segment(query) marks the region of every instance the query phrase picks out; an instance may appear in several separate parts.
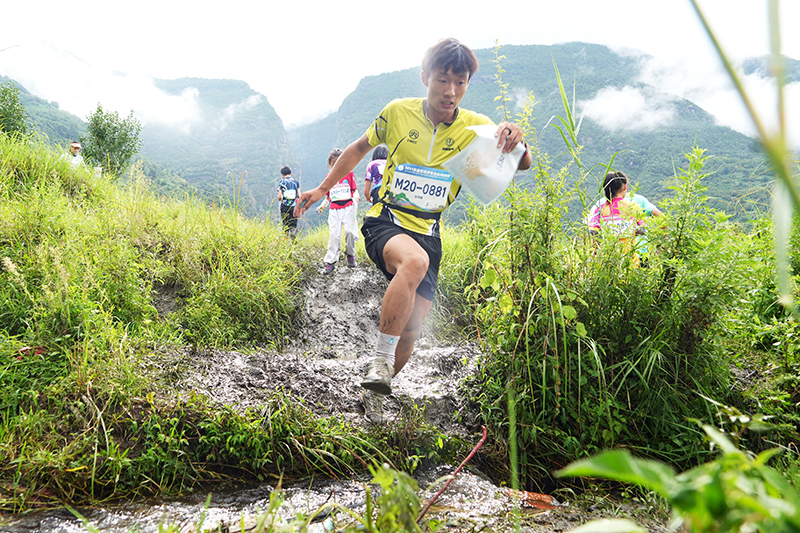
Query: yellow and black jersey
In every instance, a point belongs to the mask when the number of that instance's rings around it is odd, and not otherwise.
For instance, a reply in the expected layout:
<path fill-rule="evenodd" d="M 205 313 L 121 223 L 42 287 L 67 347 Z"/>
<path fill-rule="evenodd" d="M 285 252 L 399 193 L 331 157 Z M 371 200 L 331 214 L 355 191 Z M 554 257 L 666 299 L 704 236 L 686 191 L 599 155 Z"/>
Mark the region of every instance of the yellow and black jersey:
<path fill-rule="evenodd" d="M 438 235 L 439 227 L 438 220 L 442 211 L 454 201 L 461 187 L 451 174 L 442 168 L 442 164 L 462 150 L 475 138 L 476 134 L 468 126 L 494 123 L 487 116 L 457 107 L 454 122 L 439 124 L 434 130 L 433 123 L 426 117 L 425 98 L 395 99 L 385 107 L 366 132 L 370 145 L 376 146 L 382 143 L 388 145 L 389 153 L 379 194 L 381 200 L 370 209 L 366 216 L 373 217 L 386 217 L 394 223 L 410 231 L 427 235 Z"/>

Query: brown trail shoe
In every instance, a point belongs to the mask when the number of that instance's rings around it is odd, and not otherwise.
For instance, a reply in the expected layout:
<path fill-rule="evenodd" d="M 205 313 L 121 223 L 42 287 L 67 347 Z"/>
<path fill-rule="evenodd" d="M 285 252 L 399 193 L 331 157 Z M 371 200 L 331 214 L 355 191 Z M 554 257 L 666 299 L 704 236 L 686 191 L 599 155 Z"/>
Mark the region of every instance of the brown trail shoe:
<path fill-rule="evenodd" d="M 389 364 L 386 358 L 379 356 L 373 359 L 369 367 L 366 375 L 361 382 L 361 386 L 366 389 L 385 395 L 391 394 L 391 380 L 393 376 L 393 369 L 390 369 Z"/>
<path fill-rule="evenodd" d="M 361 400 L 365 410 L 364 417 L 367 422 L 371 424 L 381 425 L 386 422 L 383 412 L 383 403 L 385 396 L 381 394 L 368 390 L 364 390 L 361 395 Z"/>

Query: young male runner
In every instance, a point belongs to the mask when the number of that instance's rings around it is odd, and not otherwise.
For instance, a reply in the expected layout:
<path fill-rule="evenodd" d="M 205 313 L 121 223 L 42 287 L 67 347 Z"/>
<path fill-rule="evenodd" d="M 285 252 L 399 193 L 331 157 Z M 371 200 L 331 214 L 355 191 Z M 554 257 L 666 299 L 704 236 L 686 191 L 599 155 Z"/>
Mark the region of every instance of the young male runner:
<path fill-rule="evenodd" d="M 362 228 L 367 254 L 390 281 L 383 298 L 376 353 L 361 384 L 366 390 L 362 397 L 365 408 L 365 418 L 371 423 L 384 423 L 382 407 L 384 396 L 391 393 L 391 380 L 406 364 L 411 354 L 423 320 L 429 313 L 437 284 L 441 256 L 440 217 L 445 208 L 453 202 L 461 186 L 441 165 L 467 146 L 476 136 L 467 126 L 493 123 L 487 116 L 459 108 L 472 76 L 478 70 L 478 62 L 472 50 L 453 38 L 441 40 L 427 51 L 423 59 L 421 81 L 427 88 L 427 98 L 395 99 L 384 108 L 363 136 L 348 146 L 320 186 L 301 195 L 297 202 L 296 213 L 301 216 L 377 145 L 386 144 L 389 149 L 379 200 L 367 213 Z M 497 129 L 498 146 L 507 154 L 524 138 L 520 128 L 512 123 L 502 122 Z M 531 167 L 532 159 L 527 149 L 518 167 L 523 170 Z"/>

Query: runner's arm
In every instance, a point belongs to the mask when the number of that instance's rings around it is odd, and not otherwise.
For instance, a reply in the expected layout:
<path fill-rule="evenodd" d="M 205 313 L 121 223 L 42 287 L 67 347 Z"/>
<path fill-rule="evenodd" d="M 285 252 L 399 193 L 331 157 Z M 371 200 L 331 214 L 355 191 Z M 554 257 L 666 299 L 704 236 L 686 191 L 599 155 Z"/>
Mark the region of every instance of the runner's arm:
<path fill-rule="evenodd" d="M 365 179 L 364 198 L 371 202 L 371 193 L 372 181 L 371 176 L 369 172 L 369 170 L 367 170 L 367 174 Z"/>
<path fill-rule="evenodd" d="M 342 153 L 327 176 L 318 187 L 302 194 L 298 199 L 295 209 L 295 216 L 301 216 L 306 213 L 309 207 L 318 201 L 337 183 L 346 175 L 353 170 L 358 163 L 365 157 L 372 147 L 369 143 L 367 136 L 363 136 L 349 145 Z"/>

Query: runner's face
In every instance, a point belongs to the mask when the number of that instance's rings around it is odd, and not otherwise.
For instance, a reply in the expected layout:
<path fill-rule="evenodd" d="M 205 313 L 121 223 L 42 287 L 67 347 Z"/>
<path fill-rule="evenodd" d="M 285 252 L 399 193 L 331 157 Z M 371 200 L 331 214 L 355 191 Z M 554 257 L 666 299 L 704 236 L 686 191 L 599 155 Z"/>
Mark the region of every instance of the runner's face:
<path fill-rule="evenodd" d="M 423 83 L 427 88 L 427 99 L 429 116 L 436 122 L 441 121 L 450 122 L 456 109 L 466 92 L 469 82 L 468 74 L 456 74 L 451 70 L 444 72 L 435 69 L 429 76 L 423 71 L 422 78 Z"/>

